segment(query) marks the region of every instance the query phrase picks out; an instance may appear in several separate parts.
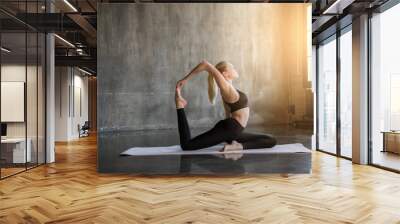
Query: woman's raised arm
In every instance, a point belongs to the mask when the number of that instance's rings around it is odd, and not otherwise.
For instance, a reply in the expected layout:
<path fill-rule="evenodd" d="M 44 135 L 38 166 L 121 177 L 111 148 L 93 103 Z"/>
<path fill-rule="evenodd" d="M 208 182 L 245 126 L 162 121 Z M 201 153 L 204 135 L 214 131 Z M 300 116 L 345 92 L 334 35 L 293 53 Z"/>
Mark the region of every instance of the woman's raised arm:
<path fill-rule="evenodd" d="M 203 71 L 206 71 L 211 74 L 214 78 L 218 86 L 223 94 L 230 91 L 232 87 L 230 83 L 225 79 L 219 70 L 214 67 L 216 66 L 214 66 L 205 60 L 204 60 L 198 64 L 192 71 L 181 80 L 177 83 L 177 87 L 181 87 L 182 86 L 191 78 L 195 75 Z"/>

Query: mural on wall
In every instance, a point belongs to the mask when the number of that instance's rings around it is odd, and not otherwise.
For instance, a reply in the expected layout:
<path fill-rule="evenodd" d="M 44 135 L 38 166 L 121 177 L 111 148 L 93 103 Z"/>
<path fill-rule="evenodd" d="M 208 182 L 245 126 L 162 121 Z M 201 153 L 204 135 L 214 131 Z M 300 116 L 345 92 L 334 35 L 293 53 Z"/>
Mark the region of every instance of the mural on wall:
<path fill-rule="evenodd" d="M 241 77 L 233 82 L 237 88 L 246 93 L 249 98 L 250 112 L 249 126 L 258 125 L 264 126 L 308 122 L 312 124 L 313 103 L 308 65 L 311 59 L 310 16 L 310 4 L 224 4 L 218 3 L 186 4 L 100 4 L 98 15 L 98 127 L 100 132 L 119 130 L 139 130 L 176 128 L 177 124 L 174 97 L 175 84 L 204 58 L 214 64 L 223 60 L 228 61 L 234 65 Z M 185 86 L 183 94 L 188 102 L 186 110 L 191 127 L 210 127 L 225 116 L 220 96 L 214 106 L 208 102 L 207 91 L 207 74 L 197 76 Z"/>

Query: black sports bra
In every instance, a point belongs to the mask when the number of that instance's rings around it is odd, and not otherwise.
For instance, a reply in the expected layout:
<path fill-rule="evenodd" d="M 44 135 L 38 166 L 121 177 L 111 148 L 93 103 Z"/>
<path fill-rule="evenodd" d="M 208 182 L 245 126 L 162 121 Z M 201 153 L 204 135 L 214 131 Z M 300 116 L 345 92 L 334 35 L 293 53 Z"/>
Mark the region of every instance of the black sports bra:
<path fill-rule="evenodd" d="M 233 103 L 228 103 L 224 101 L 225 104 L 230 108 L 230 112 L 232 113 L 238 110 L 248 107 L 248 99 L 246 95 L 242 92 L 238 90 L 237 90 L 239 94 L 239 100 Z"/>

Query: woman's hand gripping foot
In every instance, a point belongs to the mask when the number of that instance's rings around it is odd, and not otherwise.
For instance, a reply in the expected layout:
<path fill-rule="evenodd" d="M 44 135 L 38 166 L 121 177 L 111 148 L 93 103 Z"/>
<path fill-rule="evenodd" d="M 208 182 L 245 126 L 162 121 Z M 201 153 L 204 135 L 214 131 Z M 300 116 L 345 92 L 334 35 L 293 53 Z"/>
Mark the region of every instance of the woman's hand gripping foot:
<path fill-rule="evenodd" d="M 178 85 L 176 86 L 175 95 L 176 109 L 180 109 L 185 107 L 187 105 L 187 101 L 182 97 L 181 93 L 181 89 L 182 85 Z"/>

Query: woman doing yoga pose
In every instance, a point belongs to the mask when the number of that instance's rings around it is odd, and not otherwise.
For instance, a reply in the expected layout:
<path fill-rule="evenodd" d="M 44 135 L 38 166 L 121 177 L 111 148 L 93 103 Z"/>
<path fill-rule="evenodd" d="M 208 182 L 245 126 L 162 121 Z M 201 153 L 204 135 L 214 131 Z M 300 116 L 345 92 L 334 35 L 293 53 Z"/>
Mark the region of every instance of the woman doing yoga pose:
<path fill-rule="evenodd" d="M 180 143 L 183 150 L 195 150 L 212 146 L 225 142 L 224 151 L 234 151 L 246 149 L 268 148 L 276 145 L 276 140 L 271 136 L 264 134 L 256 134 L 245 132 L 244 129 L 246 128 L 249 117 L 249 109 L 247 96 L 245 94 L 234 87 L 232 81 L 239 76 L 232 64 L 224 61 L 220 62 L 215 66 L 206 61 L 201 61 L 190 73 L 177 83 L 176 88 L 175 97 L 178 120 L 178 126 L 180 138 Z M 195 75 L 204 71 L 208 72 L 208 91 L 210 103 L 214 104 L 218 89 L 221 95 L 224 105 L 226 115 L 226 119 L 220 121 L 210 130 L 196 137 L 191 138 L 190 130 L 184 109 L 187 103 L 181 94 L 181 89 L 187 81 Z"/>

